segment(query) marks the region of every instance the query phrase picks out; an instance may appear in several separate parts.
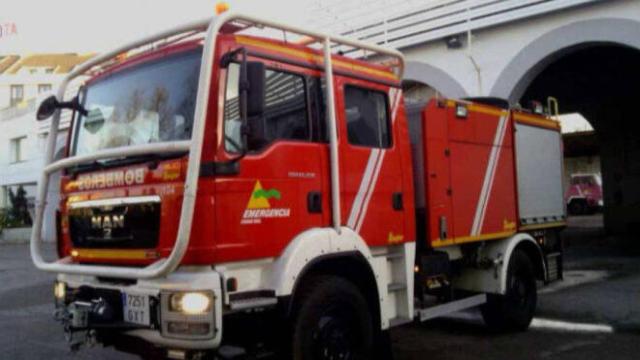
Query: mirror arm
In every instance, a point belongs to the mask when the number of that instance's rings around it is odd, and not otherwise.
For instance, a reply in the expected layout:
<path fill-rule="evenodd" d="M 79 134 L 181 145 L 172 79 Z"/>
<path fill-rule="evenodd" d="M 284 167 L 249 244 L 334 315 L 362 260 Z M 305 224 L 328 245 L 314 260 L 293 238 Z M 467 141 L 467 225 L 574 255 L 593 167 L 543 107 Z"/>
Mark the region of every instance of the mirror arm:
<path fill-rule="evenodd" d="M 242 53 L 246 53 L 246 49 L 244 47 L 240 47 L 236 49 L 228 52 L 221 56 L 220 63 L 220 67 L 223 68 L 227 68 L 229 65 L 235 58 L 238 54 Z"/>
<path fill-rule="evenodd" d="M 57 107 L 61 109 L 64 108 L 72 110 L 78 111 L 81 115 L 86 116 L 88 115 L 88 111 L 80 104 L 78 96 L 75 96 L 71 101 L 65 102 L 58 102 Z"/>

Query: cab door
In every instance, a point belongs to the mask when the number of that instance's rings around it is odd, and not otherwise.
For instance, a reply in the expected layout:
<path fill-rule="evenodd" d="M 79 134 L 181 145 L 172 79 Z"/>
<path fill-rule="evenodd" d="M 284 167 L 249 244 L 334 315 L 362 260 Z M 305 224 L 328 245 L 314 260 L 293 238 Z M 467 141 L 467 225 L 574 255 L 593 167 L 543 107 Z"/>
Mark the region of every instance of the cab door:
<path fill-rule="evenodd" d="M 394 125 L 394 120 L 400 101 L 400 90 L 383 85 L 344 77 L 336 77 L 338 96 L 337 116 L 339 120 L 340 167 L 343 223 L 358 233 L 371 246 L 378 246 L 401 243 L 406 240 L 404 217 L 406 195 L 403 191 L 403 178 L 401 150 Z"/>
<path fill-rule="evenodd" d="M 248 138 L 248 152 L 238 163 L 237 174 L 216 177 L 215 216 L 217 233 L 215 243 L 218 261 L 228 261 L 279 256 L 293 238 L 307 230 L 328 225 L 327 185 L 324 179 L 328 156 L 328 147 L 326 143 L 319 141 L 316 96 L 317 78 L 304 69 L 264 60 L 267 67 L 265 90 L 265 111 L 259 118 L 251 119 L 250 123 L 259 129 Z M 221 162 L 239 156 L 241 143 L 238 92 L 239 63 L 232 63 L 224 70 L 221 80 L 225 89 L 222 95 L 224 125 L 218 130 L 222 133 L 218 155 Z"/>

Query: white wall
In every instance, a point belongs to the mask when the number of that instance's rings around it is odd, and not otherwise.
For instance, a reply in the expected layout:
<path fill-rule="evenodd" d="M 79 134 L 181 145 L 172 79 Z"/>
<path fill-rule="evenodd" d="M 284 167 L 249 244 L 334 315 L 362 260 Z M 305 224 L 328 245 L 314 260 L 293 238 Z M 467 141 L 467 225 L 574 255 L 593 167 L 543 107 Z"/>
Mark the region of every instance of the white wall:
<path fill-rule="evenodd" d="M 597 19 L 632 20 L 640 23 L 640 1 L 626 0 L 602 1 L 594 4 L 574 8 L 542 16 L 521 20 L 503 25 L 473 32 L 472 45 L 470 49 L 464 47 L 460 49 L 448 49 L 444 40 L 433 41 L 411 48 L 403 49 L 407 60 L 424 63 L 443 71 L 463 87 L 469 96 L 506 95 L 493 93 L 494 87 L 505 69 L 522 51 L 543 35 L 571 24 Z M 472 56 L 479 69 L 479 75 L 469 56 Z"/>

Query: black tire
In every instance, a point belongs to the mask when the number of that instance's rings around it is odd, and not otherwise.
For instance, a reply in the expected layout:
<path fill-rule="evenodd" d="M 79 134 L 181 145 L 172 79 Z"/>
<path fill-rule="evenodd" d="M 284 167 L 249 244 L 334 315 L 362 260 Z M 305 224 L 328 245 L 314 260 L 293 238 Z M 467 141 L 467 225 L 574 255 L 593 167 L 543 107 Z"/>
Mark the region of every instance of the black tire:
<path fill-rule="evenodd" d="M 571 201 L 568 207 L 568 210 L 569 214 L 574 215 L 583 215 L 587 213 L 587 207 L 585 202 L 580 200 L 574 200 L 572 201 Z"/>
<path fill-rule="evenodd" d="M 367 301 L 355 285 L 343 278 L 332 276 L 319 276 L 309 280 L 302 290 L 301 297 L 296 303 L 296 311 L 293 324 L 293 333 L 292 360 L 367 360 L 372 358 L 371 350 L 373 341 L 373 322 Z"/>
<path fill-rule="evenodd" d="M 481 308 L 482 315 L 486 325 L 493 330 L 500 332 L 524 331 L 529 327 L 535 312 L 537 301 L 537 289 L 533 265 L 531 259 L 522 250 L 515 250 L 509 262 L 507 274 L 507 291 L 505 295 L 488 294 L 487 301 Z"/>

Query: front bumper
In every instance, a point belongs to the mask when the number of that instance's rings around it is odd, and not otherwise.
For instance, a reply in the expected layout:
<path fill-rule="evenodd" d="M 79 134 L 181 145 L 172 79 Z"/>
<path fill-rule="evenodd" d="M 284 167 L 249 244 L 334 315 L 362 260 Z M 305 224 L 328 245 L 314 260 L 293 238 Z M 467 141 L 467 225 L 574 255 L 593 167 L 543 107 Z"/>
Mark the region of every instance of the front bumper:
<path fill-rule="evenodd" d="M 89 322 L 86 329 L 95 329 L 100 331 L 119 332 L 119 334 L 138 338 L 158 347 L 175 349 L 196 350 L 212 350 L 219 347 L 222 336 L 222 298 L 221 279 L 220 275 L 209 267 L 182 267 L 165 278 L 125 282 L 118 280 L 101 279 L 93 276 L 59 274 L 57 280 L 66 284 L 67 288 L 71 290 L 67 299 L 68 305 L 74 302 L 74 289 L 89 289 L 97 295 L 93 296 L 99 299 L 101 293 L 108 292 L 112 294 L 133 293 L 147 296 L 158 306 L 150 306 L 151 322 L 150 326 L 127 324 L 122 322 L 122 318 L 111 323 L 97 322 Z M 178 335 L 168 333 L 166 324 L 168 320 L 176 321 L 175 315 L 169 316 L 166 312 L 166 306 L 162 303 L 166 297 L 160 295 L 169 292 L 183 292 L 185 291 L 205 291 L 213 293 L 213 297 L 211 309 L 212 316 L 205 317 L 212 331 L 207 336 L 182 334 Z M 118 311 L 122 311 L 122 307 L 114 306 Z M 190 320 L 189 316 L 185 315 L 186 323 Z M 203 316 L 197 315 L 199 321 L 203 320 Z"/>

